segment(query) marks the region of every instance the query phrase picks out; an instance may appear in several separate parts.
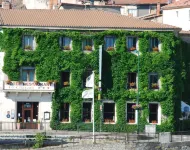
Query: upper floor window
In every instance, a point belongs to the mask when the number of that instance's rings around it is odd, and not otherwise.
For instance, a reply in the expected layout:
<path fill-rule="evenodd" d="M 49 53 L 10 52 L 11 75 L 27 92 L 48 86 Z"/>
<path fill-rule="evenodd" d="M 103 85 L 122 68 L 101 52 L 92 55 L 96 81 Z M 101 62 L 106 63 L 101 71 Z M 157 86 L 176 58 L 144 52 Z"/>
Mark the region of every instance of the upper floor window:
<path fill-rule="evenodd" d="M 115 44 L 115 37 L 113 36 L 106 36 L 105 39 L 105 50 L 111 51 L 114 50 Z"/>
<path fill-rule="evenodd" d="M 84 72 L 83 79 L 83 88 L 87 87 L 86 86 L 86 81 L 87 77 L 89 77 L 92 73 L 92 69 L 88 69 Z"/>
<path fill-rule="evenodd" d="M 128 9 L 128 15 L 130 16 L 137 17 L 137 9 Z"/>
<path fill-rule="evenodd" d="M 151 38 L 150 41 L 150 51 L 154 51 L 158 52 L 159 50 L 159 42 L 158 38 Z"/>
<path fill-rule="evenodd" d="M 34 81 L 35 77 L 35 69 L 32 67 L 25 67 L 27 68 L 23 67 L 21 71 L 21 75 L 22 81 Z"/>
<path fill-rule="evenodd" d="M 65 71 L 61 73 L 61 80 L 63 87 L 69 86 L 70 84 L 70 72 L 69 71 Z"/>
<path fill-rule="evenodd" d="M 71 38 L 67 37 L 60 37 L 60 47 L 64 50 L 71 50 Z"/>
<path fill-rule="evenodd" d="M 136 89 L 137 85 L 136 87 L 136 82 L 137 74 L 135 73 L 128 73 L 128 87 L 127 85 L 128 89 Z"/>
<path fill-rule="evenodd" d="M 150 73 L 149 76 L 149 88 L 152 89 L 159 89 L 159 78 L 157 73 Z"/>
<path fill-rule="evenodd" d="M 137 38 L 138 37 L 127 37 L 127 47 L 129 51 L 133 51 L 136 50 Z"/>
<path fill-rule="evenodd" d="M 29 35 L 25 35 L 24 38 L 24 49 L 27 50 L 33 50 L 35 45 L 34 36 Z"/>
<path fill-rule="evenodd" d="M 85 39 L 85 41 L 84 39 L 82 44 L 83 46 L 83 50 L 90 51 L 92 51 L 93 46 L 93 42 L 92 39 Z"/>
<path fill-rule="evenodd" d="M 135 109 L 132 108 L 133 105 L 137 105 L 134 103 L 127 103 L 127 123 L 135 123 Z"/>
<path fill-rule="evenodd" d="M 156 103 L 150 103 L 149 106 L 149 123 L 158 123 L 158 104 Z"/>
<path fill-rule="evenodd" d="M 62 107 L 61 105 L 60 116 L 60 121 L 65 122 L 69 122 L 70 120 L 70 104 L 68 103 L 63 103 Z"/>

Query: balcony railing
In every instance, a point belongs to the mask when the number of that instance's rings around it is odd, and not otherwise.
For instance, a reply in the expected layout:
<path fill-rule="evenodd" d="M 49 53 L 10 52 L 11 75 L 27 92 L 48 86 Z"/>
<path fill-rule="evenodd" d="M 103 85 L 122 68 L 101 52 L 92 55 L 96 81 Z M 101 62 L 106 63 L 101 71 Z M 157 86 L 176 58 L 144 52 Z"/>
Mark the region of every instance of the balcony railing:
<path fill-rule="evenodd" d="M 4 81 L 3 84 L 3 90 L 6 91 L 28 91 L 33 92 L 31 91 L 36 92 L 53 92 L 55 89 L 55 84 L 53 81 L 52 83 L 46 82 L 37 82 L 33 81 L 35 82 L 19 81 L 8 81 L 10 82 Z"/>

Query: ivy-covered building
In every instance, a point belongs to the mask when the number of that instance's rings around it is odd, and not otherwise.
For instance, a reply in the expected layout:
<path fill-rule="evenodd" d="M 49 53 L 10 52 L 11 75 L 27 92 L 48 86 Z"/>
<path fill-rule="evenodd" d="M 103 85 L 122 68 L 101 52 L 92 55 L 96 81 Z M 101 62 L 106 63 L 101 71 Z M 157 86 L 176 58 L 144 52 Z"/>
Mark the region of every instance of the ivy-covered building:
<path fill-rule="evenodd" d="M 41 122 L 41 128 L 45 127 L 44 122 L 49 122 L 52 129 L 66 130 L 87 129 L 92 128 L 92 99 L 82 99 L 82 92 L 86 89 L 85 85 L 86 79 L 94 69 L 95 73 L 96 88 L 98 85 L 99 61 L 99 45 L 103 45 L 102 70 L 102 90 L 95 89 L 95 122 L 96 130 L 109 131 L 136 131 L 137 127 L 137 112 L 133 108 L 137 101 L 137 90 L 139 87 L 139 102 L 142 108 L 139 114 L 139 127 L 142 132 L 146 124 L 156 124 L 159 131 L 170 131 L 176 129 L 177 121 L 181 117 L 180 108 L 181 96 L 184 91 L 183 81 L 186 75 L 186 65 L 187 59 L 184 59 L 184 54 L 188 49 L 184 44 L 182 49 L 180 40 L 177 36 L 180 29 L 175 27 L 142 20 L 102 11 L 87 10 L 8 10 L 0 10 L 0 16 L 1 38 L 0 42 L 2 53 L 1 59 L 2 63 L 1 82 L 3 83 L 1 89 L 1 103 L 0 108 L 2 113 L 0 117 L 0 121 L 12 122 L 17 120 L 23 124 Z M 21 128 L 38 128 L 35 125 L 31 126 L 22 125 Z M 101 93 L 101 100 L 98 100 L 98 93 Z M 138 57 L 139 59 L 139 74 L 138 71 Z M 136 52 L 140 52 L 138 56 Z"/>

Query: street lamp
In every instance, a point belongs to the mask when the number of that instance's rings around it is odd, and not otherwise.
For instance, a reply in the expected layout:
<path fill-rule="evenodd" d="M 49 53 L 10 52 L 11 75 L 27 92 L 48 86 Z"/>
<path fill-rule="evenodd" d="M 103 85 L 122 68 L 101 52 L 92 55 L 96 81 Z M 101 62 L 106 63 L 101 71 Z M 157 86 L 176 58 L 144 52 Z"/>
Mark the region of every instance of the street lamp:
<path fill-rule="evenodd" d="M 140 66 L 138 65 L 140 65 L 139 52 L 138 50 L 135 50 L 134 53 L 137 54 L 138 60 L 137 73 L 137 88 L 138 86 L 137 91 L 137 100 L 136 105 L 139 105 L 139 91 L 140 93 L 139 89 L 140 91 L 140 86 L 139 82 L 140 80 L 139 75 L 140 71 L 139 70 Z M 139 134 L 139 109 L 135 110 L 137 111 L 137 134 Z"/>

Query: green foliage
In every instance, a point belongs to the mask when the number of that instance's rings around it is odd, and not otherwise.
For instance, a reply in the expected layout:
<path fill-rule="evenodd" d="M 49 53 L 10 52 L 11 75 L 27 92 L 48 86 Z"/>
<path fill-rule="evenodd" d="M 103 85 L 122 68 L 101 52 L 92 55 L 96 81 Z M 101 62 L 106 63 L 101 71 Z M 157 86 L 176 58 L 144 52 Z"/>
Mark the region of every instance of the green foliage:
<path fill-rule="evenodd" d="M 42 133 L 37 133 L 35 137 L 35 143 L 33 147 L 34 148 L 39 148 L 43 147 L 43 142 L 45 138 L 45 135 Z"/>
<path fill-rule="evenodd" d="M 25 66 L 35 66 L 36 70 L 36 76 L 38 81 L 58 80 L 57 88 L 53 96 L 52 107 L 53 111 L 51 121 L 51 126 L 53 129 L 66 130 L 77 130 L 78 124 L 81 123 L 82 113 L 82 104 L 83 100 L 81 96 L 83 90 L 82 86 L 82 76 L 87 68 L 91 68 L 95 70 L 96 78 L 96 85 L 98 85 L 98 49 L 99 45 L 104 44 L 104 36 L 109 35 L 113 35 L 117 38 L 115 51 L 103 51 L 103 72 L 102 83 L 103 87 L 102 94 L 103 99 L 115 100 L 117 111 L 117 122 L 115 125 L 109 124 L 101 124 L 102 131 L 124 131 L 131 132 L 136 131 L 136 125 L 129 125 L 126 121 L 126 101 L 136 101 L 137 92 L 126 89 L 127 80 L 126 77 L 129 72 L 137 72 L 137 57 L 134 53 L 127 52 L 126 39 L 127 36 L 136 36 L 139 38 L 140 60 L 140 103 L 143 108 L 140 119 L 140 131 L 144 130 L 145 124 L 148 124 L 147 120 L 149 115 L 148 106 L 149 102 L 160 102 L 163 116 L 169 119 L 161 125 L 157 125 L 160 131 L 171 131 L 175 130 L 176 120 L 180 115 L 180 97 L 183 91 L 183 82 L 186 76 L 186 69 L 187 67 L 183 60 L 185 56 L 180 48 L 181 41 L 176 38 L 172 32 L 150 32 L 146 31 L 142 32 L 124 31 L 112 31 L 92 32 L 88 31 L 84 32 L 74 31 L 45 32 L 33 30 L 17 29 L 4 29 L 3 40 L 4 41 L 3 48 L 6 53 L 4 60 L 5 61 L 3 70 L 8 76 L 10 80 L 19 80 L 20 74 L 20 67 Z M 67 102 L 71 104 L 71 123 L 64 124 L 59 121 L 59 109 L 64 102 Z M 33 51 L 24 51 L 22 47 L 22 36 L 25 34 L 30 34 L 34 35 L 37 43 L 37 48 Z M 156 72 L 159 74 L 162 84 L 162 88 L 157 91 L 148 89 L 148 74 L 151 72 Z M 72 40 L 72 50 L 65 52 L 59 47 L 59 36 L 69 36 Z M 149 37 L 157 37 L 162 43 L 162 52 L 149 52 Z M 60 81 L 60 73 L 65 70 L 71 70 L 71 86 L 62 88 Z M 99 131 L 101 114 L 99 109 L 100 101 L 97 100 L 97 95 L 98 91 L 96 88 L 95 95 L 95 118 L 96 130 Z M 88 38 L 93 39 L 95 50 L 89 53 L 84 53 L 82 50 L 82 40 Z M 80 125 L 80 128 L 84 130 L 92 127 L 91 123 Z M 185 60 L 188 61 L 187 57 Z"/>

